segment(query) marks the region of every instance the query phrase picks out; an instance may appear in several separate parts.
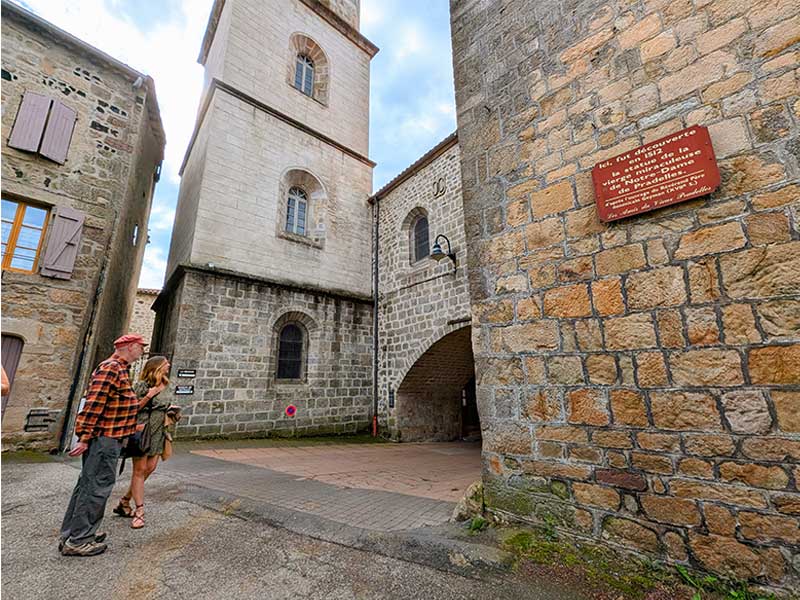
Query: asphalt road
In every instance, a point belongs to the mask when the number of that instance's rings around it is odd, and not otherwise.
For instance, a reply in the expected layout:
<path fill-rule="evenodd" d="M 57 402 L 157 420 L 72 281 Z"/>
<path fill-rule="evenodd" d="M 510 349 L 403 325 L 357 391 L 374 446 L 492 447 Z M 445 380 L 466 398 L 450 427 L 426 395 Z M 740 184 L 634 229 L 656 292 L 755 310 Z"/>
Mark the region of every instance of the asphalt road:
<path fill-rule="evenodd" d="M 460 560 L 458 553 L 443 557 L 436 543 L 428 551 L 433 567 L 367 549 L 362 540 L 359 548 L 320 539 L 311 532 L 306 534 L 270 524 L 269 506 L 242 512 L 237 501 L 223 498 L 214 509 L 213 494 L 187 493 L 186 485 L 158 472 L 148 483 L 145 529 L 131 531 L 128 520 L 113 516 L 110 511 L 122 491 L 121 483 L 111 500 L 103 527 L 109 534 L 110 550 L 103 555 L 90 558 L 63 557 L 57 552 L 58 528 L 78 473 L 75 464 L 56 462 L 27 464 L 3 459 L 2 472 L 2 598 L 12 600 L 43 599 L 56 600 L 137 598 L 206 599 L 294 598 L 315 599 L 525 599 L 578 600 L 584 597 L 581 592 L 540 582 L 521 581 L 511 573 L 473 572 L 469 577 L 435 566 Z"/>

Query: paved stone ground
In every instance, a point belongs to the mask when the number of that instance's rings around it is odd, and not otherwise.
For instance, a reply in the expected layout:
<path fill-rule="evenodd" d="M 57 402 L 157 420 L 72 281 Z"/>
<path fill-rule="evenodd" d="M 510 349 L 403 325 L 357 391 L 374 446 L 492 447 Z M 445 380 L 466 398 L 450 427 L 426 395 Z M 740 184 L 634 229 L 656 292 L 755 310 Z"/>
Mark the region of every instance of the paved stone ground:
<path fill-rule="evenodd" d="M 174 598 L 201 599 L 231 598 L 388 599 L 463 599 L 468 598 L 582 600 L 585 592 L 543 581 L 524 581 L 497 568 L 502 560 L 488 548 L 472 547 L 432 528 L 404 534 L 371 532 L 333 522 L 311 513 L 301 513 L 203 487 L 204 480 L 187 481 L 174 475 L 182 457 L 196 469 L 188 477 L 195 477 L 205 468 L 212 469 L 204 474 L 210 480 L 230 470 L 241 473 L 267 470 L 193 455 L 178 455 L 161 469 L 147 483 L 147 527 L 134 532 L 126 521 L 108 513 L 103 527 L 109 532 L 111 550 L 102 556 L 86 559 L 59 556 L 56 547 L 59 523 L 77 476 L 78 461 L 23 464 L 6 455 L 2 467 L 2 591 L 4 598 L 61 600 L 72 599 Z M 114 500 L 123 492 L 127 476 L 115 488 Z M 232 487 L 233 480 L 227 479 L 224 487 Z M 328 485 L 306 480 L 305 484 Z"/>
<path fill-rule="evenodd" d="M 480 443 L 449 443 L 445 444 L 348 444 L 281 447 L 205 448 L 178 455 L 161 466 L 176 477 L 213 489 L 230 492 L 287 509 L 310 513 L 344 524 L 377 531 L 390 531 L 410 529 L 447 522 L 455 505 L 469 485 L 480 478 Z"/>

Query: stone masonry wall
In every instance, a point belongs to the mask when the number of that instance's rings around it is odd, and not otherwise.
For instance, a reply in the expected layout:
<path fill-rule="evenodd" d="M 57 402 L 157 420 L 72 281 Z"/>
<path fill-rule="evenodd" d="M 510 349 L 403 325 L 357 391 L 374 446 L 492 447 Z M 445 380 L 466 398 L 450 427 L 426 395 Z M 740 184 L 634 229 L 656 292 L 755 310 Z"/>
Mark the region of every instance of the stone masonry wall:
<path fill-rule="evenodd" d="M 64 206 L 76 209 L 86 215 L 74 270 L 69 281 L 5 270 L 2 275 L 2 333 L 21 336 L 25 344 L 2 425 L 4 448 L 28 446 L 54 448 L 66 416 L 65 411 L 102 271 L 112 269 L 104 279 L 107 286 L 138 271 L 145 243 L 153 173 L 164 146 L 140 139 L 147 131 L 148 112 L 145 86 L 135 91 L 131 76 L 110 67 L 95 56 L 40 29 L 4 6 L 2 29 L 2 125 L 4 140 L 8 138 L 25 90 L 61 100 L 78 113 L 65 165 L 61 165 L 34 154 L 19 151 L 2 144 L 2 197 L 13 196 L 51 209 Z M 94 331 L 101 330 L 108 336 L 124 327 L 132 295 L 117 303 L 116 311 L 95 322 Z M 56 418 L 49 431 L 36 433 L 23 431 L 30 408 L 48 408 Z M 140 224 L 138 246 L 127 251 L 124 263 L 115 263 L 108 250 L 117 234 L 130 242 L 134 219 Z M 92 336 L 87 343 L 86 370 L 95 351 L 96 340 Z M 141 197 L 140 177 L 147 195 Z M 131 212 L 125 209 L 129 203 L 136 204 Z"/>
<path fill-rule="evenodd" d="M 152 309 L 152 306 L 161 290 L 138 288 L 132 314 L 127 329 L 130 332 L 134 332 L 142 334 L 145 339 L 150 342 L 153 332 L 155 317 L 155 313 Z"/>
<path fill-rule="evenodd" d="M 438 341 L 448 334 L 469 323 L 469 303 L 458 144 L 454 143 L 444 152 L 378 200 L 380 245 L 379 262 L 379 414 L 394 435 L 403 437 L 397 419 L 399 412 L 404 412 L 407 425 L 414 421 L 433 423 L 428 417 L 432 408 L 424 405 L 424 401 L 407 402 L 411 406 L 403 406 L 398 396 L 395 409 L 389 409 L 389 391 L 397 392 L 413 365 Z M 412 264 L 410 226 L 420 208 L 428 215 L 431 246 L 437 234 L 444 234 L 450 239 L 453 251 L 457 254 L 458 268 L 454 274 L 451 260 L 436 261 L 428 259 Z M 434 184 L 442 179 L 445 187 L 444 195 L 434 197 Z M 471 355 L 465 343 L 462 353 Z M 456 392 L 460 398 L 460 387 Z"/>
<path fill-rule="evenodd" d="M 452 1 L 452 31 L 476 359 L 487 367 L 479 375 L 478 398 L 484 432 L 484 476 L 488 506 L 533 521 L 552 521 L 566 533 L 597 539 L 614 546 L 787 590 L 800 588 L 800 244 L 798 232 L 800 197 L 799 3 L 788 0 Z M 709 127 L 722 178 L 722 186 L 709 196 L 606 225 L 598 221 L 590 173 L 596 163 L 696 123 Z M 501 417 L 495 408 L 510 399 L 512 408 Z"/>
<path fill-rule="evenodd" d="M 159 308 L 159 319 L 171 327 L 156 351 L 172 354 L 173 368 L 169 394 L 174 394 L 175 385 L 194 385 L 193 396 L 170 395 L 170 401 L 186 406 L 177 433 L 183 437 L 283 435 L 300 435 L 356 432 L 368 428 L 372 402 L 372 308 L 369 299 L 349 299 L 261 282 L 249 278 L 197 270 L 187 270 L 183 275 L 178 293 L 181 303 Z M 275 380 L 279 330 L 287 317 L 302 324 L 308 332 L 306 379 L 301 383 L 283 383 Z M 176 377 L 178 369 L 196 369 L 194 379 Z M 284 411 L 290 403 L 297 407 L 297 415 L 289 418 Z"/>

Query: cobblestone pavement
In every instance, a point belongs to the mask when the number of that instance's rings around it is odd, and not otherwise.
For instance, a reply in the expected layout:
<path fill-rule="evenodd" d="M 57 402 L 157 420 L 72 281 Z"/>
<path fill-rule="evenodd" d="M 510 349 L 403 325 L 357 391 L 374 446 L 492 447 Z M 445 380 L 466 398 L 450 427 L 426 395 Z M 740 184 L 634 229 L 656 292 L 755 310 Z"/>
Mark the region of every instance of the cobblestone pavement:
<path fill-rule="evenodd" d="M 176 476 L 211 489 L 230 492 L 287 509 L 310 513 L 336 522 L 376 531 L 392 531 L 445 523 L 468 486 L 480 478 L 480 443 L 442 443 L 438 444 L 352 444 L 281 447 L 204 448 L 185 453 L 162 465 Z"/>
<path fill-rule="evenodd" d="M 181 453 L 160 467 L 147 484 L 145 529 L 131 531 L 128 520 L 111 515 L 110 510 L 128 482 L 127 472 L 116 486 L 102 527 L 109 533 L 110 550 L 101 556 L 85 559 L 60 556 L 56 548 L 60 520 L 78 474 L 79 461 L 24 464 L 2 457 L 2 594 L 4 598 L 62 600 L 78 598 L 107 600 L 172 598 L 182 600 L 262 598 L 446 600 L 480 599 L 584 600 L 585 593 L 568 585 L 525 579 L 497 567 L 501 562 L 487 548 L 474 553 L 468 543 L 445 548 L 434 531 L 403 540 L 407 533 L 368 533 L 312 515 L 290 511 L 201 487 L 221 473 L 234 471 L 240 479 L 224 479 L 219 487 L 234 488 L 234 482 L 260 487 L 242 475 L 266 469 Z M 176 476 L 176 466 L 191 466 L 190 482 Z M 305 484 L 336 487 L 302 479 Z M 270 484 L 279 487 L 281 482 L 275 475 Z M 292 475 L 277 474 L 291 481 Z M 210 470 L 198 478 L 204 467 Z M 311 488 L 297 488 L 298 494 Z"/>

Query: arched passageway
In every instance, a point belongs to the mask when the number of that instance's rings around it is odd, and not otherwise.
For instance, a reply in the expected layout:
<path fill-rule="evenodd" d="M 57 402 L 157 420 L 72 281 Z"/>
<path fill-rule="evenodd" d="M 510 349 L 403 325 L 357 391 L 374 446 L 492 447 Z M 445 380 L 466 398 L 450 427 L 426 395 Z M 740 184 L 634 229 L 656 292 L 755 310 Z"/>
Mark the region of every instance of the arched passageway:
<path fill-rule="evenodd" d="M 471 342 L 471 328 L 467 326 L 448 334 L 433 344 L 414 364 L 406 374 L 397 391 L 397 433 L 401 441 L 450 441 L 462 439 L 476 440 L 480 438 L 480 431 L 475 392 L 475 370 Z"/>

